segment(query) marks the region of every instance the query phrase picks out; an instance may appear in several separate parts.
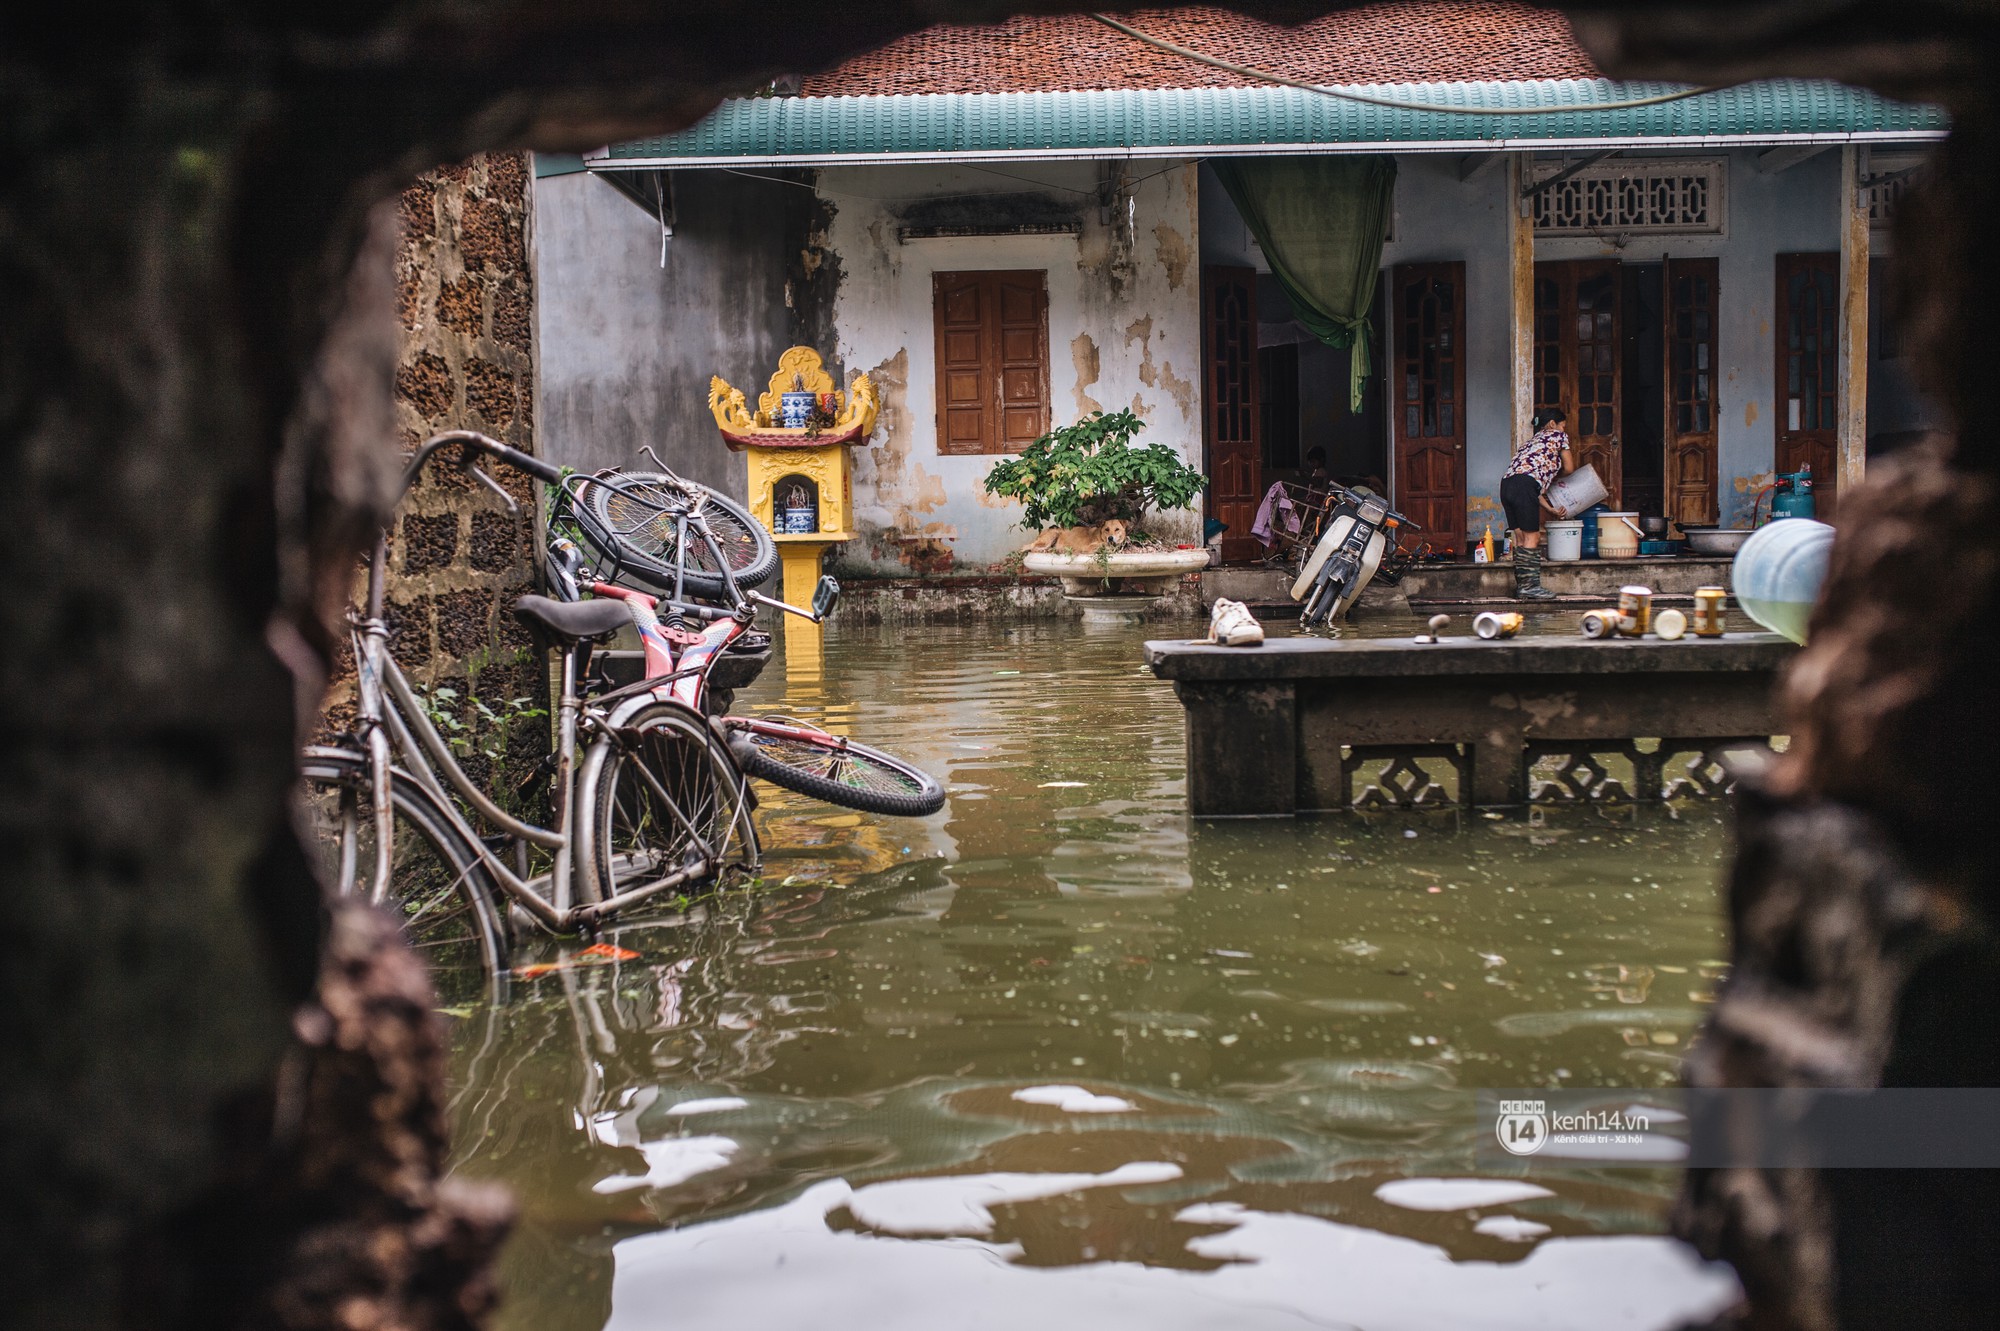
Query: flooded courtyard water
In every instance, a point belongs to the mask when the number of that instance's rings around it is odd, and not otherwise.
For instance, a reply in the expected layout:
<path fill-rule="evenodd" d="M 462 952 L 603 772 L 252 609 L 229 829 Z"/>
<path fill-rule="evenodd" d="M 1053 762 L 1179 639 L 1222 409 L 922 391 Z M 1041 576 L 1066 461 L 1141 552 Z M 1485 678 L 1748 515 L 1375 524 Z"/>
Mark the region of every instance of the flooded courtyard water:
<path fill-rule="evenodd" d="M 1707 803 L 1552 812 L 1538 824 L 1455 813 L 1379 813 L 1277 823 L 1192 825 L 1186 817 L 1180 707 L 1138 660 L 1141 639 L 1199 632 L 1195 624 L 1098 631 L 1062 622 L 1010 626 L 840 629 L 817 670 L 776 662 L 737 709 L 801 715 L 910 757 L 948 781 L 950 804 L 930 820 L 875 819 L 764 789 L 765 878 L 755 888 L 620 928 L 613 941 L 639 958 L 518 978 L 504 1006 L 455 1010 L 453 1076 L 460 1173 L 512 1187 L 522 1216 L 504 1262 L 504 1327 L 541 1331 L 788 1327 L 845 1328 L 1669 1327 L 1730 1302 L 1734 1278 L 1660 1235 L 1676 1179 L 1669 1170 L 1478 1165 L 1470 1088 L 1647 1087 L 1669 1084 L 1719 972 L 1723 808 Z"/>

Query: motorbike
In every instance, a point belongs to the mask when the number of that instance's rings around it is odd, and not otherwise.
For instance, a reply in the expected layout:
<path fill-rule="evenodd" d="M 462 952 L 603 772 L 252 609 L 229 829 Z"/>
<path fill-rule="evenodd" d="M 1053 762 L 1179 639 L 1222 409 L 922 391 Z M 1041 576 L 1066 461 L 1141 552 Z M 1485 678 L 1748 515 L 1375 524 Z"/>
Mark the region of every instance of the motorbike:
<path fill-rule="evenodd" d="M 1393 586 L 1422 553 L 1421 529 L 1376 495 L 1356 493 L 1335 485 L 1328 494 L 1321 534 L 1301 564 L 1289 594 L 1302 605 L 1300 626 L 1310 628 L 1342 618 L 1370 583 L 1378 578 Z"/>

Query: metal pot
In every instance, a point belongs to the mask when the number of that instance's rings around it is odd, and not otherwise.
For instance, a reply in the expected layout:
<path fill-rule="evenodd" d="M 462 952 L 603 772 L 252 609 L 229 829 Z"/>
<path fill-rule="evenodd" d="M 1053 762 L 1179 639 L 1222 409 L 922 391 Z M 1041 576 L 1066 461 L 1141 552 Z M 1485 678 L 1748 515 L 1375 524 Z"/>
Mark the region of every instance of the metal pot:
<path fill-rule="evenodd" d="M 1700 555 L 1734 555 L 1753 533 L 1748 529 L 1725 529 L 1714 527 L 1692 527 L 1683 525 L 1681 529 L 1691 552 Z"/>
<path fill-rule="evenodd" d="M 1645 537 L 1652 539 L 1663 539 L 1667 529 L 1667 520 L 1663 517 L 1649 516 L 1640 518 L 1640 525 L 1642 533 Z"/>

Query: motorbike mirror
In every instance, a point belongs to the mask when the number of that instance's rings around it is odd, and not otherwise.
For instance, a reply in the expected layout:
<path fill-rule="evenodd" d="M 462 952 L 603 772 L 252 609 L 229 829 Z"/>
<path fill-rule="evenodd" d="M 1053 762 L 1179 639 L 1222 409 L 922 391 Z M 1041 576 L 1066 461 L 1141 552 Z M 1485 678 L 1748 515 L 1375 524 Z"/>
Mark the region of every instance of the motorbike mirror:
<path fill-rule="evenodd" d="M 822 620 L 831 616 L 839 602 L 841 591 L 839 583 L 830 575 L 822 575 L 818 582 L 812 599 L 811 606 L 815 618 Z"/>

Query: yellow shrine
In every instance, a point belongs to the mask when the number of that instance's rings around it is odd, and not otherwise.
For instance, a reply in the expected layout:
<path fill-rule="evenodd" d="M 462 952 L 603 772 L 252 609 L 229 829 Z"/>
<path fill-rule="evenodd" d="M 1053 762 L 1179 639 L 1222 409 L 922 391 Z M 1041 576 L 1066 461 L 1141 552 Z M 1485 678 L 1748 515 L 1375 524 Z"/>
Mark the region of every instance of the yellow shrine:
<path fill-rule="evenodd" d="M 846 394 L 837 389 L 818 352 L 796 345 L 783 353 L 753 414 L 744 393 L 717 376 L 711 378 L 709 406 L 727 446 L 748 456 L 748 508 L 773 535 L 783 562 L 784 600 L 800 607 L 810 602 L 826 548 L 854 538 L 851 447 L 867 443 L 880 409 L 875 387 L 867 374 L 857 374 Z"/>

